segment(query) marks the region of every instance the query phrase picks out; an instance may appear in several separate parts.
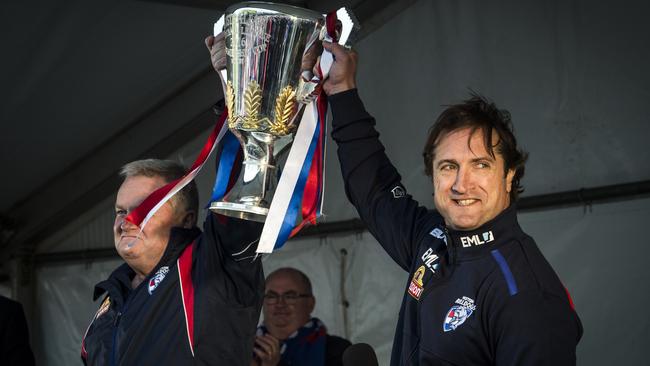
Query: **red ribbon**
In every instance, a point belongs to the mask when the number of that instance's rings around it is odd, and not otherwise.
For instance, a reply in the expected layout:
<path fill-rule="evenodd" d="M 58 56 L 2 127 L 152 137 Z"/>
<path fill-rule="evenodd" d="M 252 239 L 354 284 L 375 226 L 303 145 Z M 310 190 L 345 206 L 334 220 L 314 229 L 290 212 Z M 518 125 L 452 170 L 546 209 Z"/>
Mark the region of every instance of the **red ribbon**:
<path fill-rule="evenodd" d="M 336 31 L 337 19 L 336 11 L 331 11 L 333 12 L 328 13 L 326 17 L 326 29 L 328 34 L 332 39 L 333 43 L 338 41 L 338 36 Z"/>
<path fill-rule="evenodd" d="M 219 134 L 224 124 L 228 114 L 227 109 L 224 109 L 213 130 L 195 161 L 189 170 L 185 174 L 184 176 L 171 182 L 151 193 L 140 205 L 130 212 L 126 219 L 137 226 L 139 226 L 154 206 L 156 206 L 180 181 L 197 168 L 202 166 L 210 155 Z M 189 183 L 192 180 L 188 180 L 183 186 Z"/>
<path fill-rule="evenodd" d="M 323 178 L 324 173 L 323 168 L 323 135 L 325 130 L 327 103 L 327 96 L 321 88 L 317 100 L 317 108 L 319 116 L 319 126 L 320 132 L 315 154 L 311 165 L 309 175 L 305 185 L 302 202 L 302 211 L 303 221 L 296 226 L 290 234 L 290 238 L 294 236 L 303 228 L 308 225 L 315 225 L 318 214 L 321 197 Z M 332 11 L 326 15 L 326 29 L 333 42 L 338 42 L 338 36 L 336 31 L 337 19 L 336 11 Z M 322 72 L 319 66 L 318 73 L 322 80 Z"/>

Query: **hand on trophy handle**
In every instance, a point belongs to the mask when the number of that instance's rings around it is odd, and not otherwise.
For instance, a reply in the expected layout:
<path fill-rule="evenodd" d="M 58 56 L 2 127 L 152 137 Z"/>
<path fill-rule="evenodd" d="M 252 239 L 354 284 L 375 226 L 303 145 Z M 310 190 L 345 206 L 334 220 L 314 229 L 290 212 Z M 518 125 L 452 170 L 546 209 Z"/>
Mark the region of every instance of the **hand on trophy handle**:
<path fill-rule="evenodd" d="M 223 32 L 215 36 L 211 35 L 205 38 L 205 43 L 207 47 L 211 57 L 212 64 L 215 70 L 219 71 L 226 68 L 226 59 L 225 40 L 225 36 Z"/>
<path fill-rule="evenodd" d="M 333 62 L 329 71 L 328 77 L 323 84 L 323 89 L 327 95 L 332 95 L 352 89 L 356 88 L 356 83 L 355 79 L 356 75 L 356 68 L 358 56 L 356 52 L 341 45 L 335 43 L 323 42 L 323 48 L 333 54 Z M 316 66 L 318 68 L 318 62 Z"/>
<path fill-rule="evenodd" d="M 309 73 L 318 74 L 313 72 L 313 70 L 317 62 L 319 55 L 323 52 L 322 42 L 317 41 L 312 44 L 304 53 L 301 62 L 301 69 L 303 72 L 308 71 Z M 308 79 L 311 79 L 311 74 Z"/>
<path fill-rule="evenodd" d="M 218 73 L 222 83 L 223 90 L 225 90 L 226 80 L 225 81 L 226 58 L 225 36 L 223 32 L 222 32 L 214 36 L 211 35 L 205 38 L 205 43 L 208 50 L 210 54 L 212 66 Z"/>

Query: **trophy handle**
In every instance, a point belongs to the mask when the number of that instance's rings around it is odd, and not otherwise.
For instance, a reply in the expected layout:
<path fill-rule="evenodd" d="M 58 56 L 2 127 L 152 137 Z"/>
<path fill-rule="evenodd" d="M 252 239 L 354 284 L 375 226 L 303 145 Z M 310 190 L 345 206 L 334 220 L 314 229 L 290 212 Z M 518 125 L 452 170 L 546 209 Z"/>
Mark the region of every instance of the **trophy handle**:
<path fill-rule="evenodd" d="M 225 15 L 222 15 L 214 25 L 213 32 L 213 34 L 215 37 L 222 33 L 225 22 Z M 227 71 L 225 68 L 219 71 L 218 72 L 219 76 L 221 80 L 222 88 L 225 97 L 226 93 L 227 77 Z"/>

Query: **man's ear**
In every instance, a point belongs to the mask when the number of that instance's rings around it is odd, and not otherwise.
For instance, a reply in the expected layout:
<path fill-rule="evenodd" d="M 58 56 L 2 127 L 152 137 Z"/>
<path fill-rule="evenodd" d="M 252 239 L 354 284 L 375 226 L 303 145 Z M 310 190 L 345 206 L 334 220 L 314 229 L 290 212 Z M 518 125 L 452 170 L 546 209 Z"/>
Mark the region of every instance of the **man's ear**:
<path fill-rule="evenodd" d="M 197 218 L 196 212 L 192 210 L 186 212 L 183 218 L 182 225 L 183 228 L 185 228 L 189 229 L 195 226 Z"/>
<path fill-rule="evenodd" d="M 511 192 L 512 188 L 512 182 L 515 174 L 515 170 L 513 169 L 509 169 L 506 175 L 506 190 L 509 194 Z"/>

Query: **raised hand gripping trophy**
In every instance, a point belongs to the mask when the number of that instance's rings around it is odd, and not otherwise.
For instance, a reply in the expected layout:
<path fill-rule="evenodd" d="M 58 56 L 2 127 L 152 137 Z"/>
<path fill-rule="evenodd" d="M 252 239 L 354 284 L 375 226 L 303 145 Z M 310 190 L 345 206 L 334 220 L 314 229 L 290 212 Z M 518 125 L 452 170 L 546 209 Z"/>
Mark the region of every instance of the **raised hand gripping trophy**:
<path fill-rule="evenodd" d="M 224 179 L 228 180 L 229 174 L 218 174 L 210 210 L 231 217 L 266 222 L 257 252 L 267 253 L 282 245 L 295 229 L 300 212 L 306 222 L 313 221 L 320 207 L 324 142 L 324 116 L 326 104 L 319 88 L 321 80 L 325 78 L 331 64 L 331 55 L 326 51 L 321 57 L 322 75 L 312 76 L 311 70 L 304 70 L 303 59 L 309 56 L 323 39 L 332 40 L 345 44 L 353 30 L 358 29 L 358 24 L 344 8 L 325 16 L 310 10 L 287 5 L 258 2 L 244 2 L 229 7 L 222 18 L 215 25 L 215 35 L 223 31 L 225 36 L 227 65 L 221 76 L 228 113 L 228 128 L 241 145 L 243 153 L 243 161 L 239 178 L 224 197 Z M 231 151 L 220 159 L 219 170 L 233 163 L 222 164 L 223 160 L 233 156 Z M 340 31 L 336 31 L 337 16 L 343 27 Z M 310 210 L 301 209 L 301 202 L 312 206 Z M 319 177 L 310 177 L 310 171 Z"/>

